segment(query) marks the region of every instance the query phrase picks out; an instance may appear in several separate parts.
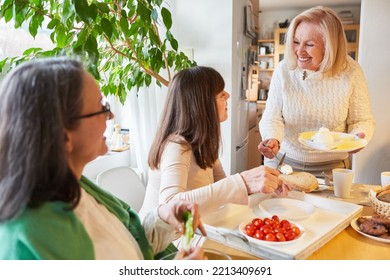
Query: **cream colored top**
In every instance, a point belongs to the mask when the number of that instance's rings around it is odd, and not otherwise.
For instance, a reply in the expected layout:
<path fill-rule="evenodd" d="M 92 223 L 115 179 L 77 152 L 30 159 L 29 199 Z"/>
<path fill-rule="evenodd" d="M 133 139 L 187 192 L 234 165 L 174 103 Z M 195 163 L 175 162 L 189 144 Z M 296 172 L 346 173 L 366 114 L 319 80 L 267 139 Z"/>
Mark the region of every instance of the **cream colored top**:
<path fill-rule="evenodd" d="M 347 153 L 325 153 L 304 147 L 298 140 L 300 132 L 315 131 L 322 127 L 326 127 L 332 131 L 355 134 L 360 132 L 364 132 L 368 141 L 371 139 L 375 126 L 375 122 L 371 110 L 367 83 L 361 67 L 356 61 L 348 57 L 349 68 L 336 77 L 325 77 L 321 72 L 307 71 L 307 78 L 302 79 L 302 71 L 298 68 L 291 71 L 283 60 L 278 65 L 272 77 L 266 108 L 259 124 L 262 140 L 273 138 L 280 140 L 281 146 L 280 153 L 287 153 L 288 157 L 300 162 L 313 163 L 321 163 L 349 158 Z"/>
<path fill-rule="evenodd" d="M 156 170 L 149 169 L 149 177 L 144 202 L 139 214 L 141 219 L 152 209 L 158 205 L 175 198 L 185 199 L 199 204 L 200 214 L 204 216 L 223 205 L 229 203 L 244 204 L 248 204 L 248 193 L 244 182 L 240 175 L 236 174 L 227 177 L 219 160 L 217 160 L 212 168 L 202 169 L 198 166 L 191 150 L 188 150 L 188 145 L 169 142 L 164 150 L 160 164 L 160 169 Z"/>
<path fill-rule="evenodd" d="M 89 194 L 83 189 L 81 189 L 81 200 L 75 210 L 76 214 L 86 229 L 93 243 L 95 252 L 95 256 L 97 260 L 118 260 L 123 259 L 142 260 L 143 256 L 141 251 L 137 242 L 131 234 L 115 215 L 110 212 L 105 206 L 99 203 Z M 156 208 L 154 211 L 150 211 L 146 218 L 144 219 L 143 224 L 146 236 L 155 254 L 165 249 L 174 238 L 174 228 L 161 220 L 158 216 Z"/>

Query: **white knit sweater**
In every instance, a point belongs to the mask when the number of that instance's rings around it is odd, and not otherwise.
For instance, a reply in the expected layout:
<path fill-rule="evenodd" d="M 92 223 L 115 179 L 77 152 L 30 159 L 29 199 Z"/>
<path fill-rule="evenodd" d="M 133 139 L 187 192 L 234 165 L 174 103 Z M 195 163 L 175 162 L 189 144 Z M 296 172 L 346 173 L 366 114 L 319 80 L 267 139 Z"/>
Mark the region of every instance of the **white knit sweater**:
<path fill-rule="evenodd" d="M 281 146 L 281 152 L 286 152 L 287 156 L 298 161 L 310 163 L 318 163 L 348 158 L 348 153 L 324 153 L 305 148 L 298 140 L 299 133 L 307 131 L 315 131 L 322 127 L 328 127 L 331 131 L 353 133 L 364 132 L 367 140 L 371 139 L 374 130 L 375 124 L 371 111 L 367 83 L 360 65 L 351 58 L 348 58 L 350 68 L 337 77 L 325 77 L 321 72 L 307 71 L 307 77 L 303 80 L 303 71 L 297 68 L 291 71 L 282 60 L 273 74 L 265 110 L 259 125 L 261 134 L 263 140 L 273 138 L 279 139 Z"/>

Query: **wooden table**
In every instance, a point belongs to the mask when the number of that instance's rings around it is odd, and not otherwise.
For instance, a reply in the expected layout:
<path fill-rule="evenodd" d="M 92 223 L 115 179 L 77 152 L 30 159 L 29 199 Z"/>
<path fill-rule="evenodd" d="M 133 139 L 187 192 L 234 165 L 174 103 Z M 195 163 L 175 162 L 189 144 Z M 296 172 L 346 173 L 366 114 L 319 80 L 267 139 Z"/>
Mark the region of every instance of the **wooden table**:
<path fill-rule="evenodd" d="M 320 248 L 307 259 L 312 260 L 334 260 L 338 259 L 353 260 L 386 260 L 390 259 L 390 244 L 378 242 L 368 238 L 358 233 L 350 226 L 349 226 Z M 204 248 L 212 248 L 220 250 L 230 255 L 234 260 L 248 259 L 255 260 L 253 259 L 260 259 L 254 256 L 211 240 L 206 240 L 203 245 Z M 372 215 L 373 211 L 371 207 L 364 206 L 362 215 Z"/>

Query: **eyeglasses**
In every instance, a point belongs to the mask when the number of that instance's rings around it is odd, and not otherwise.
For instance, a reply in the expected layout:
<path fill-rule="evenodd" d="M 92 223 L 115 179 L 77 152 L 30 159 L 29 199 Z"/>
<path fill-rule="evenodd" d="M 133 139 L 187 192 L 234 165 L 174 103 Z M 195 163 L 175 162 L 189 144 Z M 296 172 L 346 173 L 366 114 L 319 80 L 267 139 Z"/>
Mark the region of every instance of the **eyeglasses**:
<path fill-rule="evenodd" d="M 93 117 L 94 116 L 102 114 L 106 114 L 106 119 L 108 120 L 112 119 L 112 115 L 113 116 L 111 112 L 109 103 L 107 101 L 104 106 L 103 104 L 102 106 L 102 110 L 97 112 L 87 114 L 79 116 L 77 119 Z"/>

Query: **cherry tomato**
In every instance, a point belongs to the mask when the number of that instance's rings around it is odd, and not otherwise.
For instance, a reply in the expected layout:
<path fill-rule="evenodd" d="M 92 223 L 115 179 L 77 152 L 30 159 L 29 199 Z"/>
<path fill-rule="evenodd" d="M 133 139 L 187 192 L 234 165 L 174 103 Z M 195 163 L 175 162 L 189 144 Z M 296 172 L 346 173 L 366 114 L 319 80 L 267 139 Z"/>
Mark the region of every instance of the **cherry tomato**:
<path fill-rule="evenodd" d="M 268 241 L 274 242 L 277 241 L 275 234 L 271 233 L 269 233 L 265 236 L 265 240 Z"/>
<path fill-rule="evenodd" d="M 273 215 L 272 218 L 272 220 L 277 221 L 279 221 L 279 217 L 277 215 Z"/>
<path fill-rule="evenodd" d="M 264 218 L 263 222 L 264 222 L 265 225 L 272 225 L 273 224 L 273 220 L 269 218 Z"/>
<path fill-rule="evenodd" d="M 291 230 L 291 229 L 287 231 L 284 235 L 286 239 L 286 241 L 290 241 L 295 239 L 295 237 L 296 237 L 294 232 Z"/>
<path fill-rule="evenodd" d="M 281 226 L 279 222 L 280 221 L 274 221 L 273 225 L 272 226 L 273 229 L 280 228 Z"/>
<path fill-rule="evenodd" d="M 286 239 L 284 235 L 281 233 L 279 232 L 275 234 L 276 238 L 278 242 L 282 242 L 286 241 Z"/>
<path fill-rule="evenodd" d="M 271 226 L 269 225 L 264 225 L 259 229 L 264 233 L 262 234 L 267 235 L 269 233 L 273 233 L 273 230 Z"/>
<path fill-rule="evenodd" d="M 294 234 L 297 236 L 299 236 L 301 232 L 301 231 L 298 227 L 294 226 L 290 229 L 294 232 Z"/>
<path fill-rule="evenodd" d="M 274 231 L 276 233 L 280 233 L 285 234 L 286 230 L 284 228 L 280 227 L 279 228 L 275 228 Z"/>
<path fill-rule="evenodd" d="M 256 230 L 255 234 L 254 235 L 255 238 L 261 240 L 265 239 L 264 238 L 264 235 L 262 231 L 260 230 Z"/>
<path fill-rule="evenodd" d="M 280 223 L 284 229 L 289 230 L 291 228 L 291 224 L 290 222 L 286 220 L 282 220 Z"/>
<path fill-rule="evenodd" d="M 252 220 L 252 224 L 256 226 L 257 229 L 260 229 L 263 224 L 263 220 L 259 218 L 256 218 Z"/>
<path fill-rule="evenodd" d="M 248 224 L 245 226 L 245 230 L 247 235 L 252 237 L 255 234 L 256 228 L 253 224 Z"/>

